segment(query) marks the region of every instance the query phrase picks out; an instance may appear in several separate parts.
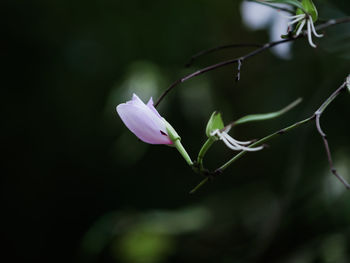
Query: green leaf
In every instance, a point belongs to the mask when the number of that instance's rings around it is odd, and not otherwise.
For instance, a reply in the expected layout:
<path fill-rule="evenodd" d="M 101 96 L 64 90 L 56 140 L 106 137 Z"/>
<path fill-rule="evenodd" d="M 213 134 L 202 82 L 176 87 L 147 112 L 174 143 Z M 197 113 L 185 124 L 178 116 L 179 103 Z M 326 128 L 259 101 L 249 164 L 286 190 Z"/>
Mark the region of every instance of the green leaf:
<path fill-rule="evenodd" d="M 303 99 L 299 98 L 284 108 L 278 111 L 264 114 L 254 114 L 245 116 L 239 119 L 232 124 L 235 125 L 242 124 L 244 123 L 256 121 L 262 121 L 272 119 L 280 116 L 288 111 L 293 108 L 301 102 L 302 100 Z"/>
<path fill-rule="evenodd" d="M 206 134 L 208 138 L 213 137 L 210 135 L 212 131 L 219 129 L 220 130 L 224 128 L 224 124 L 222 120 L 221 113 L 217 111 L 215 111 L 211 116 L 207 124 L 206 129 Z"/>

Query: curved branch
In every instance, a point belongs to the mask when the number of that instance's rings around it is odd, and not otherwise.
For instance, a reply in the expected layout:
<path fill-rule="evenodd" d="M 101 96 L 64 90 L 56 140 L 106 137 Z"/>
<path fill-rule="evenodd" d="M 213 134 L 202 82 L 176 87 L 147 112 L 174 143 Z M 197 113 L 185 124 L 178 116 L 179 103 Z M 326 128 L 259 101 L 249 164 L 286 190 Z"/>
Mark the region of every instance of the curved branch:
<path fill-rule="evenodd" d="M 192 78 L 202 74 L 231 64 L 238 63 L 238 61 L 242 61 L 260 53 L 267 49 L 268 49 L 279 44 L 295 40 L 296 39 L 301 37 L 303 36 L 298 36 L 300 37 L 294 37 L 264 44 L 261 48 L 255 50 L 241 57 L 228 60 L 212 65 L 196 71 L 181 78 L 172 83 L 163 93 L 157 101 L 154 106 L 157 107 L 164 98 L 175 86 Z"/>
<path fill-rule="evenodd" d="M 350 184 L 340 175 L 338 173 L 335 167 L 334 166 L 330 149 L 327 137 L 325 133 L 323 131 L 320 124 L 320 118 L 322 114 L 328 105 L 343 91 L 345 91 L 346 86 L 347 82 L 345 81 L 336 91 L 332 93 L 332 94 L 320 107 L 315 113 L 315 118 L 316 126 L 317 130 L 321 137 L 323 141 L 327 155 L 328 160 L 331 172 L 342 182 L 347 189 L 350 189 Z"/>
<path fill-rule="evenodd" d="M 214 52 L 217 51 L 230 48 L 234 48 L 249 47 L 256 47 L 258 48 L 263 46 L 263 44 L 247 43 L 240 43 L 238 44 L 231 44 L 218 46 L 216 47 L 201 51 L 191 57 L 190 60 L 185 66 L 188 67 L 192 65 L 194 61 L 195 60 L 200 57 Z"/>
<path fill-rule="evenodd" d="M 224 61 L 204 68 L 196 71 L 181 78 L 172 83 L 161 95 L 157 101 L 154 106 L 157 107 L 167 94 L 175 87 L 179 84 L 199 75 L 228 65 L 238 63 L 238 61 L 242 62 L 247 59 L 260 53 L 274 46 L 282 44 L 287 42 L 294 41 L 297 39 L 305 37 L 308 33 L 304 32 L 298 36 L 289 36 L 289 38 L 263 44 L 260 48 L 255 49 L 254 51 L 250 52 L 243 56 L 229 60 Z M 317 31 L 318 30 L 326 29 L 331 26 L 343 23 L 347 23 L 350 22 L 350 17 L 342 17 L 344 18 L 334 19 L 328 20 L 328 21 L 315 27 Z"/>

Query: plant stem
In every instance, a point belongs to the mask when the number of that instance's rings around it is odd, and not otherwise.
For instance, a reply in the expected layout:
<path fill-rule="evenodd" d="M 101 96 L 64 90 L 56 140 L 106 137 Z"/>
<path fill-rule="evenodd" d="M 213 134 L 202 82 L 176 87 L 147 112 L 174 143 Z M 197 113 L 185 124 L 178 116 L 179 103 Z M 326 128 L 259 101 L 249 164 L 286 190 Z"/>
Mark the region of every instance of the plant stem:
<path fill-rule="evenodd" d="M 233 48 L 253 47 L 257 47 L 258 48 L 263 46 L 263 44 L 249 43 L 240 43 L 238 44 L 232 44 L 217 46 L 216 47 L 201 51 L 191 57 L 190 60 L 186 65 L 186 67 L 187 67 L 191 66 L 196 59 L 207 54 L 224 49 Z"/>
<path fill-rule="evenodd" d="M 287 132 L 288 131 L 293 129 L 301 125 L 306 123 L 315 118 L 314 115 L 313 116 L 293 124 L 285 128 L 267 136 L 250 145 L 248 148 L 250 148 L 261 145 L 266 142 L 275 137 L 278 135 L 281 135 Z M 225 170 L 227 167 L 247 153 L 247 151 L 242 151 L 239 153 L 227 162 L 220 167 L 219 170 Z"/>
<path fill-rule="evenodd" d="M 174 141 L 174 145 L 178 151 L 183 157 L 188 164 L 188 165 L 193 166 L 193 163 L 190 157 L 185 149 L 182 145 L 180 141 L 180 139 L 178 139 Z"/>
<path fill-rule="evenodd" d="M 292 36 L 291 38 L 290 38 L 277 41 L 264 44 L 262 47 L 255 50 L 241 57 L 225 61 L 212 65 L 196 71 L 181 78 L 172 83 L 161 95 L 157 101 L 153 106 L 157 108 L 160 103 L 170 91 L 174 88 L 179 84 L 184 82 L 194 77 L 198 76 L 202 74 L 230 64 L 238 63 L 238 61 L 243 62 L 243 60 L 247 59 L 260 53 L 274 46 L 297 39 L 302 37 L 302 34 L 297 37 Z"/>
<path fill-rule="evenodd" d="M 193 188 L 190 192 L 190 194 L 194 194 L 197 190 L 209 180 L 209 177 L 204 178 L 195 188 Z"/>
<path fill-rule="evenodd" d="M 205 155 L 208 150 L 212 145 L 215 141 L 216 140 L 211 137 L 209 137 L 200 150 L 200 151 L 197 158 L 197 162 L 199 166 L 199 169 L 202 170 L 203 168 L 203 159 Z"/>
<path fill-rule="evenodd" d="M 328 160 L 331 172 L 336 176 L 336 178 L 340 180 L 347 189 L 350 189 L 350 184 L 340 175 L 338 173 L 335 167 L 334 166 L 328 141 L 326 134 L 323 131 L 320 124 L 320 118 L 322 114 L 327 107 L 341 92 L 346 90 L 345 89 L 347 84 L 347 79 L 337 90 L 333 92 L 330 96 L 319 108 L 315 113 L 316 123 L 316 127 L 319 134 L 320 134 L 324 144 L 327 155 Z"/>
<path fill-rule="evenodd" d="M 316 115 L 318 114 L 322 114 L 323 112 L 330 103 L 344 90 L 345 90 L 346 82 L 344 82 L 338 89 L 333 92 L 330 96 L 318 109 L 315 113 Z"/>

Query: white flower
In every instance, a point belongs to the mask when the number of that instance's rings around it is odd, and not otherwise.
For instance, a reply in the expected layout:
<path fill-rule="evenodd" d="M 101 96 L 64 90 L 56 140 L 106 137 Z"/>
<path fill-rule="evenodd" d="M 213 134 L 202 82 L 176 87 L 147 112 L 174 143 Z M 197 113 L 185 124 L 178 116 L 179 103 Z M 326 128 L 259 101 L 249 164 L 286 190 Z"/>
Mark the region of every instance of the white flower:
<path fill-rule="evenodd" d="M 288 13 L 282 10 L 277 10 L 267 6 L 252 2 L 243 1 L 241 5 L 241 13 L 243 22 L 249 29 L 255 30 L 268 29 L 270 37 L 270 41 L 276 41 L 281 40 L 281 35 L 286 34 L 287 24 L 289 20 Z M 285 59 L 291 59 L 291 42 L 288 42 L 281 45 L 274 46 L 271 50 L 274 54 L 280 58 Z M 288 5 L 278 5 L 281 7 L 288 7 Z"/>
<path fill-rule="evenodd" d="M 221 130 L 217 129 L 211 132 L 210 135 L 213 136 L 217 137 L 218 139 L 223 141 L 227 147 L 233 150 L 238 151 L 258 151 L 264 148 L 262 147 L 264 146 L 254 147 L 246 147 L 253 142 L 251 141 L 239 141 L 231 137 L 228 133 L 229 129 L 225 129 Z"/>
<path fill-rule="evenodd" d="M 320 38 L 324 36 L 317 33 L 313 21 L 317 19 L 317 11 L 312 3 L 312 10 L 306 7 L 308 14 L 304 13 L 291 16 L 287 16 L 286 12 L 269 7 L 258 3 L 243 1 L 241 6 L 241 10 L 243 21 L 247 26 L 254 30 L 259 29 L 268 28 L 270 32 L 270 41 L 280 40 L 282 34 L 283 36 L 292 25 L 297 24 L 295 36 L 299 36 L 306 24 L 306 32 L 310 46 L 316 48 L 316 46 L 312 40 L 312 35 Z M 286 59 L 290 58 L 290 53 L 291 43 L 283 43 L 285 44 L 273 47 L 272 51 L 278 56 Z M 313 18 L 310 12 L 314 12 L 316 17 Z M 274 5 L 281 8 L 286 6 L 284 5 Z M 293 21 L 288 22 L 291 18 Z"/>
<path fill-rule="evenodd" d="M 315 29 L 312 17 L 311 16 L 304 13 L 305 14 L 301 14 L 293 16 L 287 17 L 290 19 L 295 19 L 288 23 L 288 26 L 290 26 L 297 23 L 300 23 L 297 29 L 295 36 L 299 36 L 303 29 L 306 23 L 307 27 L 307 34 L 309 43 L 312 47 L 316 48 L 317 46 L 313 43 L 312 38 L 312 34 L 319 38 L 324 36 L 322 34 L 318 34 Z"/>

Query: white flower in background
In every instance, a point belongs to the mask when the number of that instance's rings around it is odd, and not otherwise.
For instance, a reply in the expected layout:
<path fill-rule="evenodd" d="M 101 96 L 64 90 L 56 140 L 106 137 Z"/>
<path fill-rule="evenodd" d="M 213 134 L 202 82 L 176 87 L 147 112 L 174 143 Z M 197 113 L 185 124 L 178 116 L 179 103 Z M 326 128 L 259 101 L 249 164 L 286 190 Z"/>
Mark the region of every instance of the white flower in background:
<path fill-rule="evenodd" d="M 277 10 L 273 8 L 260 4 L 252 2 L 243 1 L 241 5 L 241 12 L 243 23 L 249 28 L 253 30 L 268 29 L 270 37 L 270 41 L 276 41 L 281 40 L 281 35 L 287 34 L 288 23 L 290 19 L 287 12 L 281 10 Z M 283 59 L 291 59 L 291 44 L 292 43 L 288 42 L 281 45 L 278 45 L 270 49 L 277 56 Z M 288 7 L 290 6 L 284 5 L 280 5 L 280 7 Z"/>
<path fill-rule="evenodd" d="M 292 16 L 287 16 L 288 13 L 282 10 L 278 10 L 255 2 L 243 1 L 241 5 L 241 11 L 244 25 L 254 30 L 268 28 L 270 35 L 270 41 L 276 41 L 281 39 L 281 36 L 289 32 L 291 26 L 296 24 L 294 35 L 299 36 L 306 25 L 308 41 L 311 47 L 316 48 L 316 46 L 312 40 L 312 35 L 319 37 L 323 37 L 323 35 L 317 33 L 314 24 L 316 21 L 318 16 L 316 8 L 311 0 L 303 0 L 301 4 L 303 9 L 298 8 L 296 11 L 296 15 Z M 284 43 L 283 45 L 279 45 L 272 48 L 273 53 L 281 58 L 288 59 L 291 55 L 290 51 L 291 43 Z M 288 5 L 274 5 L 277 7 L 288 7 Z"/>

